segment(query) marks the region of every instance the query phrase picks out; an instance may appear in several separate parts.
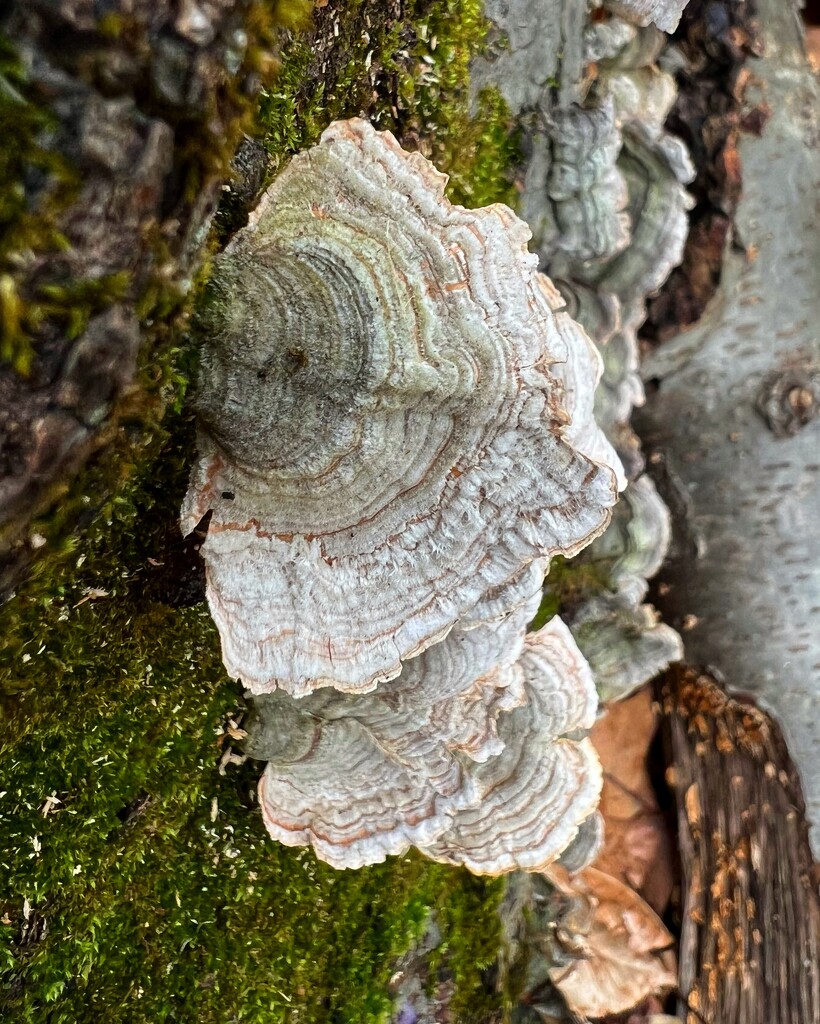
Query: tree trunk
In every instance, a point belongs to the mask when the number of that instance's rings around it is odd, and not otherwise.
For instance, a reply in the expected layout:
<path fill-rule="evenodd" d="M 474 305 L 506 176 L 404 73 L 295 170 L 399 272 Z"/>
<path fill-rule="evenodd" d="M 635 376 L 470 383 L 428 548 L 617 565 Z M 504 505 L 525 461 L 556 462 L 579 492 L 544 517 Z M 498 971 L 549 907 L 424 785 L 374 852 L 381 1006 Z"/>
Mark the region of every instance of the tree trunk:
<path fill-rule="evenodd" d="M 677 795 L 680 852 L 684 878 L 683 922 L 680 949 L 680 1017 L 688 1024 L 785 1024 L 820 1020 L 820 910 L 799 780 L 778 727 L 765 713 L 727 697 L 713 679 L 688 668 L 676 668 L 669 671 L 662 684 L 662 701 L 672 758 L 669 776 Z"/>
<path fill-rule="evenodd" d="M 190 414 L 174 410 L 158 459 L 140 461 L 105 521 L 94 523 L 71 562 L 51 563 L 1 611 L 5 648 L 0 670 L 3 835 L 0 880 L 0 1010 L 27 1020 L 346 1021 L 386 1019 L 393 968 L 433 907 L 444 945 L 424 959 L 422 995 L 434 973 L 439 983 L 430 1013 L 469 1024 L 499 1019 L 499 999 L 480 972 L 498 956 L 500 886 L 409 858 L 341 875 L 267 840 L 252 796 L 259 765 L 233 770 L 242 688 L 224 676 L 217 637 L 197 587 L 196 536 L 172 540 L 190 461 Z M 15 0 L 1 18 L 18 51 L 2 110 L 26 129 L 22 154 L 0 186 L 23 190 L 0 261 L 0 310 L 5 331 L 0 386 L 0 601 L 14 591 L 28 566 L 121 482 L 116 475 L 92 493 L 80 470 L 111 442 L 122 442 L 125 417 L 141 422 L 168 398 L 151 378 L 180 369 L 153 357 L 159 344 L 180 340 L 168 326 L 196 275 L 224 176 L 260 79 L 269 0 L 139 0 L 97 5 L 71 0 Z M 817 655 L 807 634 L 809 611 L 819 610 L 810 510 L 817 507 L 817 365 L 815 268 L 820 262 L 813 215 L 817 172 L 816 83 L 803 70 L 793 12 L 767 0 L 769 54 L 760 71 L 774 119 L 762 142 L 745 146 L 747 195 L 738 218 L 745 254 L 728 253 L 723 288 L 703 324 L 653 357 L 648 374 L 660 387 L 641 422 L 685 528 L 666 593 L 670 615 L 689 629 L 692 656 L 720 664 L 735 685 L 776 706 L 802 769 L 818 733 L 808 705 L 816 694 Z M 513 56 L 500 88 L 523 120 L 543 172 L 563 141 L 545 136 L 582 99 L 584 3 L 554 0 L 539 7 L 540 30 L 522 25 L 521 62 L 504 46 L 475 65 L 475 121 L 466 114 L 467 67 L 483 37 L 474 0 L 317 0 L 313 36 L 287 53 L 277 85 L 263 96 L 269 146 L 280 159 L 311 144 L 331 118 L 364 115 L 451 172 L 451 197 L 476 206 L 510 197 L 514 119 L 497 94 L 476 95 Z M 665 696 L 682 802 L 681 832 L 689 878 L 682 981 L 689 1009 L 711 1024 L 727 1024 L 747 997 L 738 982 L 750 978 L 769 1012 L 817 1013 L 817 974 L 790 966 L 789 934 L 809 958 L 818 949 L 809 885 L 796 782 L 773 725 L 685 675 L 671 677 Z M 604 600 L 607 635 L 630 642 L 613 662 L 667 663 L 678 641 L 654 620 L 637 577 L 622 595 L 593 567 L 572 565 L 554 573 L 555 590 Z M 788 906 L 790 924 L 772 928 L 772 947 L 754 966 L 755 926 Z M 626 362 L 613 404 L 635 394 L 635 368 L 612 342 L 613 361 Z M 684 186 L 665 171 L 678 223 L 685 217 Z M 711 927 L 711 908 L 729 912 L 741 938 Z M 620 416 L 629 471 L 639 474 L 642 460 Z M 249 196 L 263 177 L 265 154 L 251 168 Z M 629 144 L 651 150 L 637 117 Z M 556 260 L 577 260 L 553 230 Z M 56 507 L 53 533 L 33 518 Z M 737 953 L 737 970 L 705 970 Z M 651 55 L 661 36 L 651 29 L 641 35 Z M 752 870 L 739 870 L 738 851 L 752 859 Z M 637 325 L 633 308 L 618 339 Z"/>
<path fill-rule="evenodd" d="M 636 419 L 660 487 L 675 514 L 677 532 L 672 561 L 661 574 L 657 601 L 669 622 L 683 629 L 688 660 L 712 666 L 732 688 L 750 694 L 782 724 L 791 753 L 802 775 L 816 851 L 820 835 L 820 774 L 818 770 L 820 666 L 816 629 L 820 607 L 820 533 L 817 528 L 820 488 L 820 360 L 818 268 L 820 264 L 817 197 L 820 184 L 820 89 L 805 60 L 796 9 L 777 0 L 762 0 L 759 10 L 766 55 L 751 67 L 760 81 L 760 96 L 772 109 L 771 119 L 760 138 L 745 138 L 741 146 L 743 192 L 735 223 L 735 243 L 724 259 L 722 285 L 703 318 L 693 329 L 664 344 L 644 362 L 643 373 L 655 392 Z"/>
<path fill-rule="evenodd" d="M 6 5 L 0 26 L 10 41 L 0 106 L 10 147 L 0 183 L 6 220 L 0 250 L 2 340 L 0 372 L 0 602 L 8 597 L 31 561 L 49 539 L 30 523 L 66 493 L 78 469 L 116 437 L 118 420 L 125 411 L 134 421 L 149 418 L 151 402 L 144 394 L 152 373 L 137 374 L 141 351 L 143 367 L 156 350 L 171 313 L 178 311 L 202 262 L 204 241 L 259 81 L 260 6 L 253 0 L 230 0 L 203 8 L 164 0 L 107 4 L 103 17 L 91 5 L 64 0 L 24 0 Z M 72 495 L 61 516 L 69 527 L 84 509 L 81 497 Z"/>

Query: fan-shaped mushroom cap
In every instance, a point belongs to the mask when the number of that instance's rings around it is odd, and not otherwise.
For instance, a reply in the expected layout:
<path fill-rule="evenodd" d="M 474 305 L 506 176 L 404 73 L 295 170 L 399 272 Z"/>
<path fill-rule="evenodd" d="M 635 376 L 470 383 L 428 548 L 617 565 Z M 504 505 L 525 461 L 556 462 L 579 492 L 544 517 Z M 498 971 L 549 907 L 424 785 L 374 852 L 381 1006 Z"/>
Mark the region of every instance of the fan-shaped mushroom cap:
<path fill-rule="evenodd" d="M 683 656 L 683 646 L 679 633 L 659 620 L 659 615 L 651 605 L 640 603 L 627 593 L 597 595 L 585 602 L 572 621 L 573 635 L 593 671 L 601 702 L 609 702 L 625 698 Z"/>
<path fill-rule="evenodd" d="M 593 862 L 601 851 L 604 843 L 604 820 L 602 815 L 597 811 L 579 825 L 578 833 L 554 863 L 571 872 L 579 871 Z"/>
<path fill-rule="evenodd" d="M 563 297 L 568 314 L 582 325 L 599 350 L 608 344 L 612 337 L 622 327 L 621 304 L 617 296 L 603 289 L 596 288 L 572 278 L 556 275 L 554 282 Z"/>
<path fill-rule="evenodd" d="M 694 178 L 694 170 L 684 144 L 664 131 L 664 123 L 676 95 L 675 79 L 654 67 L 641 67 L 631 70 L 620 69 L 616 64 L 601 77 L 600 88 L 614 102 L 615 120 L 623 135 L 623 147 L 618 160 L 618 167 L 627 184 L 632 235 L 629 247 L 606 263 L 578 266 L 575 271 L 582 280 L 600 285 L 616 293 L 626 305 L 639 301 L 659 288 L 673 267 L 680 262 L 688 230 L 687 213 L 693 202 L 683 186 Z"/>
<path fill-rule="evenodd" d="M 186 531 L 212 509 L 209 532 L 203 547 L 211 609 L 220 631 L 226 668 L 256 693 L 280 687 L 297 696 L 326 685 L 362 693 L 399 673 L 402 663 L 438 641 L 489 592 L 518 577 L 530 562 L 559 552 L 573 555 L 605 527 L 614 498 L 613 471 L 583 456 L 565 436 L 568 417 L 552 365 L 566 360 L 579 335 L 553 315 L 527 244 L 529 229 L 502 205 L 471 212 L 449 204 L 443 193 L 445 178 L 420 156 L 402 151 L 392 136 L 357 120 L 332 124 L 317 147 L 295 157 L 266 194 L 251 221 L 216 261 L 213 335 L 202 356 L 199 454 L 182 512 Z"/>
<path fill-rule="evenodd" d="M 538 559 L 528 565 L 516 576 L 499 587 L 489 590 L 475 606 L 458 623 L 458 629 L 468 630 L 476 626 L 501 621 L 525 605 L 532 611 L 530 618 L 536 613 L 540 599 L 541 589 L 548 567 L 548 560 Z M 529 621 L 525 618 L 524 625 Z"/>
<path fill-rule="evenodd" d="M 562 738 L 566 733 L 590 727 L 595 717 L 597 697 L 591 673 L 566 626 L 556 617 L 537 633 L 527 637 L 524 653 L 518 663 L 523 672 L 527 702 L 499 719 L 499 735 L 505 745 L 501 755 L 471 769 L 479 796 L 478 803 L 457 811 L 449 828 L 432 844 L 422 844 L 422 852 L 434 859 L 465 866 L 474 873 L 495 875 L 518 869 L 537 871 L 553 861 L 570 845 L 596 808 L 602 782 L 600 765 L 589 741 Z"/>
<path fill-rule="evenodd" d="M 644 475 L 631 484 L 616 507 L 611 524 L 605 533 L 594 542 L 583 556 L 585 561 L 608 566 L 610 579 L 618 586 L 633 575 L 646 580 L 652 578 L 659 570 L 665 558 L 671 539 L 671 522 L 669 510 L 661 498 L 651 478 Z"/>
<path fill-rule="evenodd" d="M 539 605 L 540 578 L 533 593 L 503 620 L 454 629 L 447 638 L 404 666 L 401 675 L 367 694 L 349 695 L 325 688 L 298 700 L 280 691 L 253 699 L 253 716 L 245 752 L 269 762 L 260 782 L 259 796 L 265 822 L 272 837 L 289 845 L 312 845 L 321 858 L 337 867 L 357 867 L 405 852 L 412 845 L 432 841 L 444 830 L 456 809 L 480 799 L 469 765 L 498 755 L 503 747 L 497 732 L 498 716 L 526 700 L 521 669 L 515 665 L 524 647 L 524 629 Z"/>
<path fill-rule="evenodd" d="M 560 291 L 566 300 L 568 312 L 589 334 L 603 363 L 603 371 L 594 395 L 594 420 L 614 449 L 627 479 L 634 480 L 643 472 L 644 464 L 637 439 L 628 424 L 634 407 L 643 405 L 645 398 L 639 367 L 637 331 L 645 316 L 643 297 L 623 306 L 618 296 L 602 287 L 596 288 L 575 279 L 559 278 Z"/>
<path fill-rule="evenodd" d="M 583 32 L 583 55 L 585 64 L 598 62 L 612 58 L 626 47 L 639 34 L 636 26 L 616 16 L 613 16 L 606 20 L 597 20 L 586 25 Z"/>
<path fill-rule="evenodd" d="M 532 140 L 532 153 L 528 163 L 521 203 L 522 215 L 532 227 L 535 246 L 552 271 L 568 266 L 611 259 L 628 245 L 630 238 L 627 184 L 617 165 L 617 159 L 622 147 L 622 138 L 612 99 L 606 96 L 598 105 L 583 107 L 576 104 L 550 112 L 548 134 L 543 137 L 536 135 Z"/>
<path fill-rule="evenodd" d="M 591 667 L 600 698 L 606 702 L 624 698 L 683 655 L 682 642 L 677 632 L 661 622 L 653 607 L 641 603 L 647 591 L 647 581 L 660 569 L 670 541 L 670 519 L 668 510 L 648 476 L 642 476 L 629 486 L 618 505 L 609 528 L 583 556 L 605 570 L 617 592 L 604 591 L 590 598 L 574 611 L 570 624 L 575 639 Z"/>
<path fill-rule="evenodd" d="M 345 695 L 324 689 L 298 701 L 282 693 L 260 696 L 254 703 L 262 725 L 251 726 L 249 753 L 270 758 L 258 789 L 266 827 L 274 838 L 289 845 L 311 845 L 322 859 L 337 867 L 360 867 L 417 846 L 434 858 L 468 866 L 473 872 L 497 874 L 519 868 L 534 870 L 558 857 L 582 830 L 575 857 L 596 848 L 597 823 L 594 815 L 601 784 L 600 769 L 591 744 L 559 737 L 592 724 L 597 701 L 591 674 L 565 626 L 557 618 L 523 642 L 523 619 L 533 614 L 533 601 L 501 623 L 454 631 L 441 643 L 405 666 L 401 677 L 364 696 Z M 490 650 L 496 653 L 500 665 L 486 672 Z M 287 727 L 279 725 L 284 711 Z"/>
<path fill-rule="evenodd" d="M 622 144 L 620 133 L 615 123 L 614 107 L 610 98 L 597 107 L 586 109 L 576 105 L 555 112 L 550 130 L 552 160 L 546 191 L 554 207 L 558 230 L 557 247 L 568 259 L 584 261 L 611 257 L 624 249 L 629 242 L 629 219 L 626 209 L 628 198 L 626 184 L 615 163 Z"/>
<path fill-rule="evenodd" d="M 563 335 L 574 339 L 568 347 L 568 356 L 566 361 L 553 367 L 553 373 L 564 385 L 566 406 L 570 421 L 564 432 L 565 438 L 579 451 L 595 462 L 615 468 L 619 491 L 626 487 L 626 478 L 619 458 L 603 430 L 596 421 L 594 414 L 596 390 L 604 370 L 602 358 L 583 327 L 562 310 L 567 306 L 559 291 L 546 277 L 544 289 Z"/>

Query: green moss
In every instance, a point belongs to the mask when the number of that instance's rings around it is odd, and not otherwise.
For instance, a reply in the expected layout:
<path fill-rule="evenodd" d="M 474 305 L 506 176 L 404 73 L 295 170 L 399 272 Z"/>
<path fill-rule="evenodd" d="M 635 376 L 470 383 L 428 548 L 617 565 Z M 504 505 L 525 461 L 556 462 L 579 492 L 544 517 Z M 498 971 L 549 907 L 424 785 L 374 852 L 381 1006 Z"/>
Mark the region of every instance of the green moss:
<path fill-rule="evenodd" d="M 5 141 L 0 150 L 0 360 L 10 364 L 21 375 L 29 374 L 34 356 L 31 335 L 46 314 L 36 299 L 22 294 L 18 280 L 22 269 L 39 254 L 64 249 L 66 243 L 56 224 L 56 215 L 76 193 L 79 183 L 77 177 L 61 156 L 40 143 L 41 137 L 54 126 L 54 115 L 31 100 L 25 75 L 12 44 L 0 34 L 0 132 Z M 31 209 L 24 182 L 33 176 L 48 178 L 49 186 L 43 191 L 36 209 Z"/>
<path fill-rule="evenodd" d="M 0 613 L 4 642 L 0 665 L 0 761 L 0 1012 L 5 1019 L 38 1022 L 263 1022 L 364 1024 L 386 1020 L 388 980 L 396 958 L 421 932 L 430 909 L 435 909 L 445 938 L 438 965 L 457 982 L 453 1014 L 461 1024 L 488 1020 L 498 1005 L 481 975 L 498 950 L 498 884 L 410 856 L 357 872 L 335 872 L 305 850 L 291 851 L 269 841 L 252 800 L 258 764 L 218 772 L 224 718 L 242 705 L 240 687 L 224 677 L 216 632 L 204 604 L 182 610 L 159 603 L 157 580 L 174 551 L 173 532 L 192 452 L 192 423 L 183 401 L 195 364 L 195 338 L 180 338 L 179 295 L 159 279 L 145 288 L 139 309 L 152 325 L 135 396 L 119 405 L 112 447 L 35 527 L 51 555 L 40 562 L 23 592 Z M 276 82 L 261 103 L 256 124 L 276 162 L 311 144 L 332 118 L 361 113 L 420 148 L 451 174 L 450 195 L 470 205 L 513 198 L 510 169 L 518 155 L 509 119 L 499 96 L 487 94 L 472 118 L 467 103 L 467 61 L 483 42 L 479 0 L 416 0 L 387 18 L 382 3 L 359 1 L 318 11 L 318 37 L 290 40 Z M 80 330 L 84 320 L 63 317 L 67 307 L 96 308 L 120 294 L 128 281 L 114 277 L 89 293 L 85 282 L 55 285 L 36 299 L 68 330 Z M 11 287 L 0 276 L 0 314 L 11 329 L 5 352 L 24 371 L 32 305 L 15 293 L 13 272 Z M 298 18 L 305 5 L 255 4 L 259 39 L 275 24 Z M 202 157 L 191 151 L 189 188 L 223 165 L 231 146 L 225 142 Z M 124 21 L 109 21 L 104 29 L 116 38 L 132 30 Z M 13 209 L 18 231 L 26 232 L 25 210 Z M 70 530 L 79 521 L 85 532 L 81 545 Z M 157 266 L 167 258 L 157 239 Z M 60 244 L 46 231 L 43 245 Z"/>
<path fill-rule="evenodd" d="M 532 631 L 538 630 L 556 614 L 564 614 L 571 617 L 572 612 L 585 601 L 612 587 L 608 565 L 580 559 L 567 560 L 564 556 L 556 556 L 551 561 L 548 575 L 545 581 L 542 600 L 535 617 L 528 627 Z"/>
<path fill-rule="evenodd" d="M 176 610 L 151 599 L 151 576 L 168 556 L 167 534 L 185 485 L 188 420 L 180 413 L 166 423 L 169 439 L 155 463 L 134 480 L 91 527 L 89 542 L 59 581 L 42 578 L 0 613 L 5 645 L 0 671 L 2 789 L 0 799 L 0 982 L 0 1008 L 8 1019 L 39 1022 L 116 1021 L 374 1022 L 384 1020 L 389 1007 L 387 984 L 395 959 L 419 933 L 429 908 L 438 908 L 464 997 L 481 989 L 478 969 L 496 948 L 495 887 L 412 856 L 357 872 L 335 872 L 304 851 L 291 851 L 268 840 L 252 798 L 256 763 L 220 776 L 221 722 L 242 703 L 240 686 L 224 677 L 216 632 L 205 605 Z"/>
<path fill-rule="evenodd" d="M 496 964 L 501 943 L 501 927 L 498 909 L 503 895 L 504 883 L 502 879 L 489 880 L 472 876 L 466 871 L 460 874 L 457 898 L 441 903 L 436 916 L 444 937 L 442 945 L 433 951 L 430 961 L 431 976 L 443 973 L 452 978 L 456 987 L 449 1009 L 456 1024 L 489 1024 L 498 1017 L 502 1001 L 487 983 L 485 972 Z"/>
<path fill-rule="evenodd" d="M 178 126 L 187 146 L 176 155 L 182 194 L 195 196 L 205 180 L 224 174 L 242 130 L 263 135 L 275 166 L 313 142 L 332 119 L 363 113 L 380 127 L 392 129 L 407 147 L 417 146 L 451 175 L 450 198 L 471 206 L 497 201 L 515 202 L 512 174 L 518 158 L 517 139 L 502 99 L 495 93 L 485 92 L 473 117 L 468 108 L 468 62 L 483 47 L 485 32 L 480 0 L 395 0 L 386 15 L 382 0 L 354 0 L 341 6 L 334 0 L 317 12 L 317 28 L 310 37 L 296 33 L 310 7 L 308 0 L 251 0 L 248 13 L 249 50 L 244 67 L 268 82 L 272 76 L 274 44 L 285 28 L 291 33 L 273 86 L 265 90 L 257 109 L 231 81 L 225 84 L 199 122 Z M 11 46 L 0 43 L 0 123 L 8 125 L 11 142 L 0 159 L 0 356 L 25 376 L 36 357 L 36 335 L 46 328 L 77 337 L 91 317 L 125 296 L 133 299 L 144 327 L 138 382 L 114 411 L 99 440 L 101 446 L 115 442 L 115 448 L 73 484 L 58 483 L 43 499 L 40 507 L 52 510 L 29 530 L 47 539 L 46 550 L 58 553 L 72 546 L 71 530 L 122 484 L 123 466 L 142 461 L 156 451 L 155 429 L 165 403 L 184 386 L 185 375 L 177 366 L 186 346 L 178 339 L 190 305 L 181 282 L 167 276 L 175 259 L 159 230 L 151 240 L 153 268 L 135 284 L 121 271 L 98 281 L 52 281 L 29 289 L 24 274 L 35 254 L 56 253 L 67 244 L 56 228 L 60 213 L 77 193 L 77 174 L 39 141 L 52 116 L 34 103 Z M 132 18 L 102 16 L 99 32 L 140 53 L 145 51 L 144 28 Z M 50 183 L 31 210 L 21 182 L 36 171 Z M 210 126 L 228 122 L 230 130 L 216 137 Z M 12 524 L 11 541 L 19 526 Z"/>
<path fill-rule="evenodd" d="M 502 97 L 492 89 L 484 92 L 474 113 L 469 108 L 469 61 L 484 48 L 487 29 L 480 0 L 410 0 L 395 7 L 392 17 L 379 0 L 352 0 L 344 5 L 332 2 L 319 13 L 315 37 L 294 39 L 283 53 L 283 63 L 274 86 L 265 93 L 260 109 L 260 127 L 277 168 L 293 153 L 314 143 L 332 120 L 363 115 L 379 128 L 392 131 L 407 148 L 418 148 L 451 178 L 448 191 L 452 201 L 473 207 L 495 202 L 515 203 L 514 172 L 520 157 L 517 132 Z"/>

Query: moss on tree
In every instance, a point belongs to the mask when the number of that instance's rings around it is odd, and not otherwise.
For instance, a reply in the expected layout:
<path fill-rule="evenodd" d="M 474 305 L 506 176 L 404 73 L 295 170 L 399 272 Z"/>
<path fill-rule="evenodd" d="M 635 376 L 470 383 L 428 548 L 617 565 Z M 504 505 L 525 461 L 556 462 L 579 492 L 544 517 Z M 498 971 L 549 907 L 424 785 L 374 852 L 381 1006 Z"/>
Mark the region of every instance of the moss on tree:
<path fill-rule="evenodd" d="M 61 506 L 36 525 L 48 551 L 24 589 L 0 613 L 4 641 L 0 673 L 0 1011 L 7 1020 L 69 1022 L 377 1022 L 389 1016 L 388 981 L 396 959 L 420 933 L 431 908 L 436 910 L 444 937 L 436 967 L 456 979 L 456 1020 L 486 1022 L 499 1004 L 481 976 L 498 949 L 497 903 L 501 886 L 411 856 L 356 872 L 336 872 L 305 850 L 291 850 L 269 841 L 252 797 L 259 764 L 217 770 L 228 743 L 225 722 L 241 708 L 241 687 L 224 676 L 215 628 L 204 604 L 172 607 L 164 580 L 181 547 L 173 533 L 193 447 L 192 415 L 184 400 L 195 366 L 196 337 L 182 316 L 164 326 L 161 345 L 145 349 L 137 392 L 122 408 L 112 448 L 69 490 Z M 486 95 L 470 116 L 466 65 L 485 37 L 478 0 L 428 0 L 389 4 L 360 1 L 321 8 L 313 38 L 294 35 L 284 53 L 279 76 L 260 104 L 255 127 L 277 164 L 313 142 L 331 119 L 361 113 L 418 147 L 451 174 L 450 196 L 471 206 L 514 197 L 511 171 L 518 154 L 507 112 L 498 96 Z M 159 294 L 148 302 L 147 319 L 165 307 Z"/>

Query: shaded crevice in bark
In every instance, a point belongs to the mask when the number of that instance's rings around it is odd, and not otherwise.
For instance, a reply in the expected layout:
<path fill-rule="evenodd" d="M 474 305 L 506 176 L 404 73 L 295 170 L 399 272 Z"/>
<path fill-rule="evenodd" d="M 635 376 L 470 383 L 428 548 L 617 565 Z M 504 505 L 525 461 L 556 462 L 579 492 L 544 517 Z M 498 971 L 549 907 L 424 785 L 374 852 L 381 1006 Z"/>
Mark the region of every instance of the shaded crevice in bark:
<path fill-rule="evenodd" d="M 673 270 L 658 294 L 648 301 L 647 318 L 640 331 L 642 343 L 656 344 L 697 322 L 719 286 L 724 250 L 732 241 L 733 219 L 742 188 L 742 174 L 737 146 L 742 131 L 760 134 L 768 115 L 765 104 L 747 105 L 745 99 L 747 89 L 754 76 L 754 56 L 760 56 L 762 46 L 752 0 L 736 3 L 729 0 L 689 0 L 676 33 L 670 38 L 673 56 L 668 62 L 675 71 L 679 95 L 666 123 L 667 130 L 685 141 L 698 173 L 688 188 L 696 203 L 690 213 L 690 229 L 681 266 Z"/>

